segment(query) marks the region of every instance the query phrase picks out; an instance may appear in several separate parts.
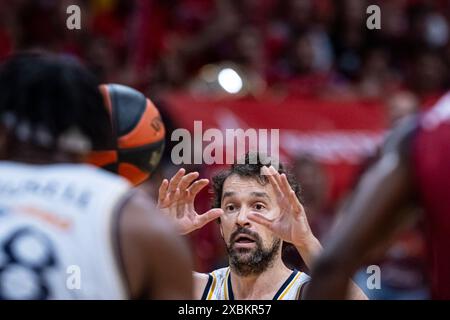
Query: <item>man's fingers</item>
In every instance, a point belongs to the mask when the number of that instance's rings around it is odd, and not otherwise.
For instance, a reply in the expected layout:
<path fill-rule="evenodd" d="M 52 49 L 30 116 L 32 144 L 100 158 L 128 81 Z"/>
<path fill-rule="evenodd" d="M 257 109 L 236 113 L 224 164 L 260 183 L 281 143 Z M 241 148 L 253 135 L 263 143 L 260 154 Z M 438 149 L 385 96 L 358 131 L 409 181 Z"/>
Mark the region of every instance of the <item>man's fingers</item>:
<path fill-rule="evenodd" d="M 197 223 L 199 229 L 208 223 L 218 218 L 225 213 L 224 212 L 222 209 L 218 208 L 214 208 L 201 215 L 198 215 L 197 218 Z"/>
<path fill-rule="evenodd" d="M 176 217 L 178 218 L 182 218 L 184 214 L 184 209 L 183 211 L 184 205 L 185 204 L 181 201 L 178 201 L 181 199 L 182 195 L 182 193 L 180 189 L 178 187 L 175 192 L 175 196 L 174 199 L 176 202 Z"/>
<path fill-rule="evenodd" d="M 284 193 L 287 197 L 292 190 L 293 190 L 288 181 L 286 174 L 284 174 L 284 173 L 280 175 L 281 187 L 283 193 Z"/>
<path fill-rule="evenodd" d="M 194 182 L 187 190 L 189 192 L 189 196 L 190 200 L 193 200 L 196 196 L 203 188 L 209 184 L 209 180 L 207 179 L 201 179 L 199 180 Z"/>
<path fill-rule="evenodd" d="M 261 175 L 269 175 L 271 174 L 268 167 L 266 166 L 262 166 L 261 169 Z"/>
<path fill-rule="evenodd" d="M 279 184 L 275 176 L 278 175 L 278 172 L 274 171 L 276 172 L 272 171 L 275 170 L 273 167 L 271 167 L 267 169 L 268 174 L 267 177 L 268 179 L 270 184 L 271 184 L 278 196 L 281 196 L 282 194 Z"/>
<path fill-rule="evenodd" d="M 185 173 L 185 169 L 183 168 L 182 168 L 177 171 L 177 172 L 171 179 L 169 183 L 168 190 L 171 193 L 175 192 L 181 180 Z"/>
<path fill-rule="evenodd" d="M 179 186 L 180 190 L 182 191 L 186 190 L 189 186 L 199 175 L 199 173 L 197 172 L 192 172 L 182 177 L 180 181 Z"/>
<path fill-rule="evenodd" d="M 165 198 L 166 198 L 168 186 L 169 185 L 169 181 L 166 179 L 164 179 L 161 184 L 159 188 L 158 197 L 158 205 L 162 205 Z"/>
<path fill-rule="evenodd" d="M 269 169 L 272 175 L 273 175 L 279 186 L 282 191 L 282 181 L 280 173 L 272 166 L 271 165 Z"/>
<path fill-rule="evenodd" d="M 292 189 L 289 194 L 290 202 L 294 207 L 298 209 L 300 214 L 305 214 L 304 208 L 300 201 L 299 200 L 296 194 Z"/>
<path fill-rule="evenodd" d="M 248 214 L 248 218 L 249 220 L 262 225 L 272 231 L 273 229 L 273 221 L 269 219 L 261 214 L 259 213 L 251 212 Z"/>
<path fill-rule="evenodd" d="M 299 213 L 304 212 L 304 211 L 303 207 L 298 198 L 295 192 L 290 185 L 287 178 L 286 173 L 285 175 L 284 173 L 280 175 L 281 188 L 284 195 L 286 195 L 287 199 L 289 199 L 289 202 L 292 207 L 299 210 L 292 211 L 295 213 Z"/>

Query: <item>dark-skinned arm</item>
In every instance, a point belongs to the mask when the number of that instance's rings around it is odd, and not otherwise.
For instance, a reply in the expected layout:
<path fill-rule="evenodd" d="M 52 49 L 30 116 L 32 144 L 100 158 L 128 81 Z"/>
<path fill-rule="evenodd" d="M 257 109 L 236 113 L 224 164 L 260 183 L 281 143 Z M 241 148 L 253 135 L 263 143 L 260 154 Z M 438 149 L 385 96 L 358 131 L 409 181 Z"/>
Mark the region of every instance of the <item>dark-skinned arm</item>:
<path fill-rule="evenodd" d="M 411 172 L 409 156 L 410 145 L 416 128 L 416 120 L 410 120 L 394 131 L 388 139 L 380 159 L 363 177 L 353 197 L 343 209 L 342 217 L 327 239 L 324 251 L 314 264 L 311 282 L 305 292 L 307 299 L 347 299 L 350 278 L 354 273 L 365 261 L 368 256 L 377 246 L 393 236 L 409 217 L 410 211 L 402 209 L 412 201 L 415 190 Z"/>
<path fill-rule="evenodd" d="M 192 299 L 193 292 L 192 281 L 192 262 L 187 245 L 179 235 L 172 224 L 159 211 L 149 197 L 142 192 L 138 192 L 125 204 L 120 222 L 121 253 L 128 281 L 131 298 L 158 299 Z"/>

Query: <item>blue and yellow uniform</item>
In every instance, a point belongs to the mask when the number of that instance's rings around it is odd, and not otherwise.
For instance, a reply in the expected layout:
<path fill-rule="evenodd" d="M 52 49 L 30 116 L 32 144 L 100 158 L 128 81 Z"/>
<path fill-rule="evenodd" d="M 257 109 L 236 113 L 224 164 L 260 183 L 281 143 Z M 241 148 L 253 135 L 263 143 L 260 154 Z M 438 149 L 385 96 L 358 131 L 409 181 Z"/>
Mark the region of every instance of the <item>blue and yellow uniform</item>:
<path fill-rule="evenodd" d="M 202 300 L 234 300 L 234 296 L 232 288 L 230 273 L 230 267 L 225 267 L 214 271 L 209 274 L 209 279 L 202 296 Z M 297 300 L 301 298 L 304 285 L 306 283 L 310 280 L 310 277 L 304 273 L 296 270 L 293 270 L 291 274 L 277 292 L 273 298 L 273 300 Z"/>

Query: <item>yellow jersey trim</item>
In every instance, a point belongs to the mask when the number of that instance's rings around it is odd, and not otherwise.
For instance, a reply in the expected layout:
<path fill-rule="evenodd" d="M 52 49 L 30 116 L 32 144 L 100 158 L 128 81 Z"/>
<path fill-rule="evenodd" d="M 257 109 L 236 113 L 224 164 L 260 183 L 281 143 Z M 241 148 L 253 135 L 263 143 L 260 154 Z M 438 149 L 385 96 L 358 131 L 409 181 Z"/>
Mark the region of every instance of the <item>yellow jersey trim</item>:
<path fill-rule="evenodd" d="M 214 273 L 211 273 L 211 274 L 213 278 L 212 284 L 211 284 L 207 298 L 207 300 L 211 300 L 213 294 L 216 286 L 217 280 L 217 279 Z"/>
<path fill-rule="evenodd" d="M 282 300 L 284 297 L 292 287 L 297 280 L 300 276 L 302 272 L 299 271 L 296 275 L 291 281 L 287 287 L 282 292 L 277 300 Z"/>

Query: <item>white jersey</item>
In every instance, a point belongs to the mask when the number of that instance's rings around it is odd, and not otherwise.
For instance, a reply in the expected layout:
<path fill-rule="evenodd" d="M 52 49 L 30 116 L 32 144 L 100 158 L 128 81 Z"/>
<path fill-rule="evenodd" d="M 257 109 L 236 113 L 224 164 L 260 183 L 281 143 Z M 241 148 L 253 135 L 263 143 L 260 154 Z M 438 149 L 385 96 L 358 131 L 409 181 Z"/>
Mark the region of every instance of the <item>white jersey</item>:
<path fill-rule="evenodd" d="M 230 270 L 230 266 L 225 268 L 217 269 L 209 274 L 209 279 L 202 296 L 202 300 L 234 300 L 234 296 L 231 283 Z M 273 297 L 273 300 L 299 300 L 302 295 L 302 290 L 304 286 L 310 279 L 310 277 L 304 273 L 296 270 L 293 270 L 290 276 L 286 280 Z"/>
<path fill-rule="evenodd" d="M 128 299 L 116 248 L 117 242 L 115 214 L 117 204 L 132 187 L 124 179 L 89 165 L 77 164 L 30 165 L 11 162 L 0 161 L 0 299 Z"/>

